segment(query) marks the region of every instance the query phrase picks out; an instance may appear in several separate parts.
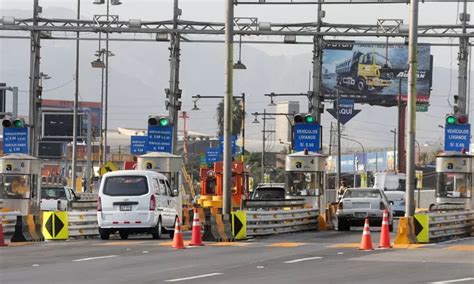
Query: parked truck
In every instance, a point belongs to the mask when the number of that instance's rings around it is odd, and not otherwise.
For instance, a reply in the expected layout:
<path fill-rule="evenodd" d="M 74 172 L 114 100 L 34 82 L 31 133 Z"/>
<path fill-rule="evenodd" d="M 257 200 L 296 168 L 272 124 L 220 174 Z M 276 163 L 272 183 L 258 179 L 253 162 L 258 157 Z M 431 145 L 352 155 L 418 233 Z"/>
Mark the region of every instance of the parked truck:
<path fill-rule="evenodd" d="M 384 191 L 388 199 L 393 212 L 394 216 L 403 216 L 405 213 L 406 200 L 405 202 L 406 175 L 402 173 L 388 172 L 381 172 L 375 174 L 375 178 L 374 187 L 380 189 Z"/>
<path fill-rule="evenodd" d="M 374 90 L 379 91 L 386 87 L 390 86 L 392 83 L 391 79 L 386 77 L 381 71 L 384 69 L 390 69 L 391 67 L 390 61 L 384 56 L 376 52 L 363 53 L 359 51 L 355 51 L 352 56 L 352 57 L 336 65 L 336 81 L 337 85 L 351 88 L 360 91 Z"/>
<path fill-rule="evenodd" d="M 65 211 L 69 210 L 72 201 L 76 201 L 79 199 L 71 188 L 62 186 L 48 186 L 41 188 L 41 192 L 40 209 L 43 211 Z"/>

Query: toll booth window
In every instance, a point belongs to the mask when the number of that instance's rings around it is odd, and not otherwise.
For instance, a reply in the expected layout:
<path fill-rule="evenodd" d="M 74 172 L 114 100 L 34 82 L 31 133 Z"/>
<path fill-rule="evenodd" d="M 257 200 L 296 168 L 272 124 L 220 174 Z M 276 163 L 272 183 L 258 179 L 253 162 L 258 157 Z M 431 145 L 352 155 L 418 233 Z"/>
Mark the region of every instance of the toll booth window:
<path fill-rule="evenodd" d="M 438 195 L 441 197 L 464 198 L 470 197 L 470 190 L 471 186 L 468 179 L 466 178 L 465 174 L 440 174 L 438 178 Z"/>
<path fill-rule="evenodd" d="M 31 195 L 31 191 L 30 190 L 31 186 L 30 181 L 30 177 L 27 175 L 8 175 L 2 177 L 2 181 L 0 185 L 0 198 L 9 199 L 29 199 Z"/>
<path fill-rule="evenodd" d="M 292 173 L 289 177 L 289 194 L 293 196 L 310 196 L 315 195 L 316 188 L 316 177 L 314 173 Z"/>
<path fill-rule="evenodd" d="M 115 177 L 108 177 L 105 181 L 103 192 L 105 195 L 114 196 L 136 196 L 143 195 L 148 193 L 148 186 L 146 177 L 140 176 L 119 176 Z"/>

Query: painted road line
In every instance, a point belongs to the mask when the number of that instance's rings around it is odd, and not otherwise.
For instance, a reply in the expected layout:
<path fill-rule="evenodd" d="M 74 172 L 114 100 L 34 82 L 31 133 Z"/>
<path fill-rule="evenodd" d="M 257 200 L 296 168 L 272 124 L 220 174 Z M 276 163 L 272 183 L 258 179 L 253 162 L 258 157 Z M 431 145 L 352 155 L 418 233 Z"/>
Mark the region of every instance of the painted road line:
<path fill-rule="evenodd" d="M 459 279 L 449 280 L 434 282 L 429 282 L 429 284 L 443 284 L 452 283 L 465 282 L 474 280 L 474 278 L 470 277 L 472 278 L 465 278 Z"/>
<path fill-rule="evenodd" d="M 78 259 L 72 261 L 76 262 L 79 262 L 92 260 L 103 259 L 118 257 L 118 255 L 109 255 L 105 256 L 93 257 Z"/>
<path fill-rule="evenodd" d="M 218 242 L 214 243 L 211 243 L 207 244 L 206 242 L 206 245 L 213 246 L 230 246 L 239 247 L 246 246 L 250 245 L 250 243 L 234 242 Z"/>
<path fill-rule="evenodd" d="M 456 245 L 454 246 L 450 246 L 446 248 L 447 250 L 460 251 L 474 251 L 474 245 Z"/>
<path fill-rule="evenodd" d="M 165 280 L 165 282 L 175 282 L 191 280 L 200 278 L 204 278 L 214 276 L 221 275 L 224 273 L 209 273 L 211 274 L 206 274 L 194 276 L 182 278 L 173 279 Z"/>
<path fill-rule="evenodd" d="M 425 247 L 429 245 L 425 244 L 395 244 L 394 243 L 393 248 L 398 249 L 415 249 Z M 358 243 L 340 243 L 342 244 L 337 244 L 329 246 L 331 248 L 359 248 L 360 244 Z"/>
<path fill-rule="evenodd" d="M 283 263 L 289 264 L 301 262 L 306 261 L 320 259 L 323 257 L 309 257 L 307 258 L 296 259 L 294 260 L 286 261 Z"/>

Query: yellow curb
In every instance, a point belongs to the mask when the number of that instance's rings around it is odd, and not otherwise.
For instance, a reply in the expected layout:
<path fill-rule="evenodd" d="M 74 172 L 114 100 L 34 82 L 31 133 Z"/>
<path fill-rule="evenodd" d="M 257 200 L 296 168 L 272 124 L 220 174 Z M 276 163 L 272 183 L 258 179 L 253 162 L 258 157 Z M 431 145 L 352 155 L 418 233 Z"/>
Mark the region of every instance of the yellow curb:
<path fill-rule="evenodd" d="M 395 244 L 394 243 L 393 248 L 398 249 L 415 249 L 420 248 L 425 246 L 427 245 L 419 244 Z"/>
<path fill-rule="evenodd" d="M 334 248 L 359 248 L 360 244 L 358 243 L 341 243 L 343 244 L 338 244 L 329 246 L 329 247 Z"/>
<path fill-rule="evenodd" d="M 169 246 L 171 247 L 173 243 L 172 241 L 169 241 L 165 242 L 161 242 L 156 245 L 165 246 Z M 189 246 L 190 241 L 184 241 L 184 245 L 187 246 Z"/>
<path fill-rule="evenodd" d="M 14 242 L 10 243 L 7 243 L 7 245 L 13 247 L 17 247 L 24 246 L 33 245 L 33 242 Z"/>
<path fill-rule="evenodd" d="M 270 247 L 280 247 L 289 248 L 301 246 L 307 244 L 305 243 L 288 242 L 285 242 L 281 243 L 275 243 L 267 246 Z"/>
<path fill-rule="evenodd" d="M 451 246 L 446 248 L 447 250 L 460 251 L 474 251 L 474 245 L 454 245 L 456 246 Z"/>

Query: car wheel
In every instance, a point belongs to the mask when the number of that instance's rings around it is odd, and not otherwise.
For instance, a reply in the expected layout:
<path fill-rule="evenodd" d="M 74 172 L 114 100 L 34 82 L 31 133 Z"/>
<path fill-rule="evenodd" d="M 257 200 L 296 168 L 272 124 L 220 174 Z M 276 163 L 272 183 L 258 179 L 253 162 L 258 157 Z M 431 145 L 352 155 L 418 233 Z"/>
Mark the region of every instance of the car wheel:
<path fill-rule="evenodd" d="M 344 219 L 339 219 L 338 217 L 338 231 L 348 231 L 350 227 L 349 226 L 348 221 Z"/>
<path fill-rule="evenodd" d="M 359 78 L 358 78 L 356 82 L 356 86 L 358 91 L 363 91 L 367 90 L 367 86 L 364 80 L 365 79 Z"/>
<path fill-rule="evenodd" d="M 100 228 L 99 229 L 100 238 L 103 240 L 109 240 L 110 236 L 110 231 L 106 229 Z"/>
<path fill-rule="evenodd" d="M 161 218 L 160 217 L 156 226 L 153 230 L 152 235 L 153 239 L 161 239 L 162 237 L 162 231 L 163 231 Z"/>
<path fill-rule="evenodd" d="M 125 231 L 119 231 L 120 238 L 123 240 L 124 240 L 128 239 L 129 233 Z"/>
<path fill-rule="evenodd" d="M 394 228 L 393 223 L 391 224 L 389 224 L 389 231 L 392 232 L 393 232 Z"/>

